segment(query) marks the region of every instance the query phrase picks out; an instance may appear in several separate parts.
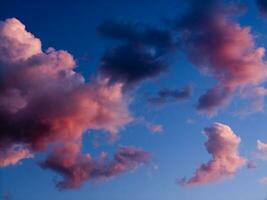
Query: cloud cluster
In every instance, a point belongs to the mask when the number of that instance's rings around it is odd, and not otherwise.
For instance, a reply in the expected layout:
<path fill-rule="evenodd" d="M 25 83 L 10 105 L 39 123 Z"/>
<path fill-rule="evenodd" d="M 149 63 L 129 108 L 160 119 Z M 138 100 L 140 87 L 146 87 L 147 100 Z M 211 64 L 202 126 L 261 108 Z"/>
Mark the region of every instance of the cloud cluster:
<path fill-rule="evenodd" d="M 102 153 L 97 159 L 93 159 L 89 154 L 81 155 L 79 152 L 80 149 L 78 145 L 72 144 L 68 144 L 61 147 L 57 147 L 56 151 L 48 157 L 46 161 L 40 164 L 43 168 L 47 168 L 55 171 L 59 173 L 63 176 L 63 180 L 62 180 L 57 183 L 57 187 L 60 189 L 76 188 L 81 186 L 85 181 L 90 180 L 108 179 L 114 176 L 122 173 L 126 171 L 132 170 L 136 168 L 142 164 L 146 163 L 150 157 L 149 153 L 137 148 L 132 146 L 126 147 L 119 147 L 113 156 L 113 160 L 109 160 L 106 153 Z"/>
<path fill-rule="evenodd" d="M 112 21 L 106 21 L 98 27 L 98 32 L 103 36 L 123 42 L 117 47 L 107 50 L 105 54 L 102 58 L 102 63 L 100 67 L 100 71 L 104 76 L 109 78 L 111 82 L 123 82 L 127 88 L 132 86 L 144 80 L 154 78 L 167 70 L 168 64 L 165 56 L 175 47 L 174 41 L 172 35 L 169 31 L 139 24 L 123 23 Z"/>
<path fill-rule="evenodd" d="M 71 54 L 65 51 L 51 48 L 44 52 L 42 49 L 40 40 L 25 30 L 25 27 L 18 19 L 12 18 L 0 22 L 0 128 L 1 132 L 0 139 L 0 167 L 16 164 L 20 159 L 32 157 L 34 153 L 51 149 L 52 151 L 45 166 L 48 167 L 52 158 L 57 157 L 57 168 L 50 167 L 59 172 L 61 168 L 65 173 L 80 173 L 80 165 L 84 162 L 90 162 L 87 156 L 78 154 L 83 133 L 91 129 L 98 129 L 110 132 L 112 136 L 115 136 L 120 128 L 132 120 L 128 110 L 128 100 L 122 90 L 124 84 L 120 83 L 109 84 L 109 79 L 96 77 L 91 82 L 87 83 L 81 74 L 74 71 L 76 64 Z M 142 154 L 140 150 L 121 148 L 115 156 L 115 160 L 122 156 L 118 163 L 112 161 L 111 167 L 123 168 L 118 171 L 124 171 L 138 165 L 138 161 L 143 162 L 146 158 L 138 160 L 137 156 Z M 66 144 L 73 144 L 76 149 L 74 155 L 69 149 L 59 153 L 58 146 L 66 146 Z M 66 163 L 65 156 L 70 156 L 72 167 L 64 170 Z M 94 172 L 96 172 L 98 165 L 94 166 Z M 131 151 L 127 155 L 127 150 Z M 126 159 L 125 164 L 123 159 Z"/>
<path fill-rule="evenodd" d="M 206 92 L 198 101 L 197 110 L 213 114 L 221 107 L 228 103 L 233 95 L 238 89 L 250 86 L 257 86 L 266 80 L 266 63 L 263 58 L 265 54 L 265 49 L 256 47 L 254 39 L 251 33 L 250 27 L 242 27 L 233 20 L 232 14 L 240 12 L 242 6 L 232 5 L 227 6 L 219 4 L 222 2 L 215 0 L 204 1 L 190 0 L 190 9 L 175 21 L 175 28 L 179 35 L 181 42 L 181 48 L 186 54 L 191 62 L 196 65 L 201 72 L 210 76 L 217 80 L 217 84 Z"/>
<path fill-rule="evenodd" d="M 180 89 L 172 89 L 164 88 L 158 91 L 158 92 L 157 96 L 153 97 L 149 96 L 148 98 L 147 96 L 147 101 L 152 104 L 156 105 L 160 105 L 165 103 L 174 102 L 185 100 L 192 96 L 192 86 L 190 85 Z"/>
<path fill-rule="evenodd" d="M 212 155 L 212 159 L 208 162 L 202 165 L 196 170 L 194 174 L 190 179 L 186 180 L 185 179 L 181 181 L 181 185 L 187 186 L 191 186 L 205 184 L 216 181 L 219 181 L 229 177 L 232 177 L 238 169 L 246 164 L 246 159 L 240 156 L 238 151 L 238 147 L 241 141 L 241 139 L 233 132 L 229 126 L 219 123 L 214 123 L 211 127 L 205 128 L 204 132 L 208 139 L 205 145 L 208 152 Z"/>

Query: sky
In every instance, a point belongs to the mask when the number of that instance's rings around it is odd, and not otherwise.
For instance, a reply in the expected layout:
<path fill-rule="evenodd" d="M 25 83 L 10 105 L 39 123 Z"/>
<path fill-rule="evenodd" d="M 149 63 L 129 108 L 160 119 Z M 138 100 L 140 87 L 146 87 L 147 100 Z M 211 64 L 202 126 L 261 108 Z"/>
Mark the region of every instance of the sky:
<path fill-rule="evenodd" d="M 0 200 L 149 200 L 178 200 L 267 200 L 267 140 L 266 105 L 267 59 L 265 51 L 267 44 L 267 3 L 263 0 L 153 0 L 124 1 L 120 0 L 59 1 L 45 0 L 2 0 L 0 6 Z"/>

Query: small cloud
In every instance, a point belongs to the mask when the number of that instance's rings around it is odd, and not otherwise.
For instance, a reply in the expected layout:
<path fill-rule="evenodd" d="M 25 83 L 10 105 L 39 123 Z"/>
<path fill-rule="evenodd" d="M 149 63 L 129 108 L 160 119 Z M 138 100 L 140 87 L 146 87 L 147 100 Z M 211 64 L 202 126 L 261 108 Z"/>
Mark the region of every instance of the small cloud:
<path fill-rule="evenodd" d="M 148 129 L 154 133 L 159 133 L 163 132 L 164 128 L 163 130 L 163 125 L 159 124 L 150 124 L 146 127 L 150 128 Z"/>
<path fill-rule="evenodd" d="M 262 142 L 261 140 L 257 140 L 256 146 L 257 148 L 257 152 L 255 152 L 253 153 L 254 157 L 263 161 L 266 161 L 267 159 L 267 143 Z"/>
<path fill-rule="evenodd" d="M 189 85 L 181 89 L 170 89 L 164 88 L 159 90 L 156 96 L 153 97 L 149 96 L 146 98 L 149 103 L 155 105 L 160 105 L 172 102 L 177 102 L 181 101 L 186 100 L 190 97 L 191 97 L 193 88 L 192 85 Z"/>
<path fill-rule="evenodd" d="M 264 183 L 264 185 L 267 184 L 267 177 L 263 177 L 259 179 L 258 182 L 258 183 L 263 185 Z"/>
<path fill-rule="evenodd" d="M 139 119 L 138 117 L 135 121 L 135 123 L 141 125 L 145 127 L 150 131 L 153 133 L 158 134 L 163 132 L 164 130 L 164 126 L 162 124 L 154 123 L 147 121 L 145 118 L 141 117 Z"/>
<path fill-rule="evenodd" d="M 257 167 L 256 163 L 252 161 L 248 161 L 247 164 L 247 169 L 253 170 L 251 169 L 256 169 Z"/>

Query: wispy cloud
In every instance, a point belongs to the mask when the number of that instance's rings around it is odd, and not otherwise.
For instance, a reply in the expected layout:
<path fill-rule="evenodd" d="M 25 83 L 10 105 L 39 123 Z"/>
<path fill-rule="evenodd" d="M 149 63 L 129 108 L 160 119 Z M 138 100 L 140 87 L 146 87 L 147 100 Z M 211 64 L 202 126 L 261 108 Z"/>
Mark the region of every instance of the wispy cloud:
<path fill-rule="evenodd" d="M 134 170 L 142 164 L 146 163 L 150 159 L 150 154 L 142 150 L 132 146 L 126 147 L 119 147 L 113 156 L 112 160 L 109 160 L 106 153 L 102 153 L 97 159 L 93 159 L 89 154 L 83 155 L 80 154 L 80 147 L 73 144 L 69 144 L 61 147 L 57 147 L 55 151 L 40 165 L 46 169 L 50 169 L 57 172 L 61 174 L 63 178 L 63 180 L 58 181 L 57 186 L 60 190 L 61 189 L 77 188 L 84 184 L 85 181 L 92 180 L 105 180 L 122 173 L 130 170 Z"/>
<path fill-rule="evenodd" d="M 151 104 L 156 105 L 160 105 L 172 102 L 177 102 L 181 101 L 186 100 L 192 95 L 192 85 L 189 85 L 181 89 L 172 89 L 164 88 L 160 90 L 159 89 L 157 96 L 149 96 L 145 99 Z"/>

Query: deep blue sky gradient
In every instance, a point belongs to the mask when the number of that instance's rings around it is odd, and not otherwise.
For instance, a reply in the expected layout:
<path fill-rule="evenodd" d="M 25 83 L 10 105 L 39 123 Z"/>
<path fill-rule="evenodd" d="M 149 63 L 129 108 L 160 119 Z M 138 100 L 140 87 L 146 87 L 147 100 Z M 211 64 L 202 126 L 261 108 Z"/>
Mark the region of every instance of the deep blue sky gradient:
<path fill-rule="evenodd" d="M 92 183 L 88 182 L 80 189 L 64 191 L 60 191 L 56 189 L 53 182 L 53 178 L 60 178 L 54 173 L 40 168 L 36 163 L 42 159 L 44 155 L 36 155 L 36 159 L 26 160 L 20 165 L 0 169 L 0 195 L 6 192 L 10 193 L 12 200 L 129 200 L 192 200 L 196 199 L 203 200 L 264 200 L 267 196 L 267 185 L 258 185 L 257 180 L 261 177 L 267 175 L 267 167 L 263 165 L 252 171 L 245 169 L 239 171 L 234 179 L 192 188 L 183 188 L 176 183 L 178 179 L 191 176 L 197 166 L 211 158 L 203 145 L 206 139 L 202 132 L 203 128 L 217 121 L 230 125 L 236 134 L 242 138 L 240 149 L 241 154 L 249 157 L 251 152 L 255 150 L 255 145 L 257 138 L 267 142 L 267 126 L 265 113 L 259 113 L 243 117 L 236 116 L 232 113 L 247 104 L 237 99 L 217 116 L 209 117 L 197 113 L 195 107 L 198 98 L 208 88 L 214 84 L 214 80 L 200 74 L 198 70 L 190 64 L 182 53 L 178 53 L 173 56 L 173 62 L 168 72 L 155 80 L 145 82 L 132 93 L 133 100 L 130 109 L 134 116 L 146 119 L 152 123 L 158 123 L 164 126 L 163 134 L 153 134 L 140 124 L 130 124 L 121 131 L 121 138 L 113 144 L 107 144 L 100 141 L 100 147 L 94 147 L 92 141 L 100 131 L 94 131 L 90 134 L 84 136 L 83 145 L 83 151 L 96 155 L 101 151 L 108 151 L 111 155 L 117 145 L 134 145 L 142 148 L 152 153 L 153 157 L 152 163 L 135 171 L 118 176 L 106 182 Z M 96 27 L 106 19 L 116 19 L 150 24 L 159 27 L 165 27 L 164 18 L 174 18 L 183 8 L 181 0 L 138 0 L 134 1 L 116 0 L 103 0 L 75 1 L 67 0 L 63 1 L 7 0 L 2 0 L 0 4 L 0 21 L 11 17 L 15 17 L 25 24 L 28 31 L 32 33 L 42 41 L 43 49 L 50 47 L 67 50 L 77 59 L 78 65 L 77 70 L 81 72 L 89 79 L 95 71 L 105 50 L 117 44 L 96 34 Z M 184 102 L 169 104 L 158 108 L 147 104 L 144 98 L 144 93 L 155 94 L 161 87 L 180 88 L 190 83 L 194 84 L 194 92 L 192 98 Z M 241 25 L 250 25 L 254 34 L 260 33 L 256 40 L 259 45 L 266 46 L 267 24 L 259 17 L 253 0 L 248 2 L 248 12 L 240 18 Z M 187 123 L 188 119 L 192 119 L 193 123 Z"/>

